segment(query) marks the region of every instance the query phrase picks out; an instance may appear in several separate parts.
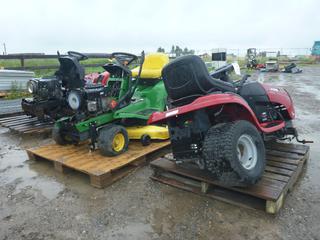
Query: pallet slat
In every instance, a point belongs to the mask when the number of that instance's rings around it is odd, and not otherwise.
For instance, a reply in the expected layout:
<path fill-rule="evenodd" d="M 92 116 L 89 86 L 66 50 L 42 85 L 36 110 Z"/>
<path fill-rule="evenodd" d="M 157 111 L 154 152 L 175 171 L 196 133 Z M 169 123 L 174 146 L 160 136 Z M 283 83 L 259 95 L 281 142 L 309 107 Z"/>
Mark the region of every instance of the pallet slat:
<path fill-rule="evenodd" d="M 34 117 L 32 117 L 25 115 L 20 115 L 16 116 L 12 116 L 8 117 L 0 118 L 0 126 L 8 128 L 14 132 L 21 134 L 38 133 L 46 132 L 51 131 L 52 128 L 54 123 L 51 121 L 41 121 Z"/>
<path fill-rule="evenodd" d="M 292 190 L 293 186 L 296 182 L 302 170 L 304 164 L 307 160 L 309 156 L 309 147 L 304 145 L 290 144 L 291 145 L 278 143 L 268 147 L 267 154 L 267 164 L 265 172 L 259 182 L 252 186 L 244 188 L 223 186 L 220 182 L 216 181 L 210 174 L 195 167 L 190 167 L 190 165 L 177 165 L 172 159 L 162 158 L 151 162 L 154 172 L 152 179 L 178 188 L 237 205 L 264 210 L 268 213 L 275 214 L 281 209 L 288 191 Z M 289 152 L 291 148 L 295 152 Z"/>

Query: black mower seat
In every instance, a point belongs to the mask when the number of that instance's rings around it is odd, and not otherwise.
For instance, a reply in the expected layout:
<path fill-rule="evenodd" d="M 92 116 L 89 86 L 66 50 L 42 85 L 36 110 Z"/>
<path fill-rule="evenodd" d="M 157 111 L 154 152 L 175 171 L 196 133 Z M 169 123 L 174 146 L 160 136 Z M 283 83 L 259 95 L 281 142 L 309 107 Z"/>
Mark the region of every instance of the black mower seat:
<path fill-rule="evenodd" d="M 194 95 L 204 95 L 214 91 L 227 92 L 236 92 L 235 88 L 232 83 L 222 81 L 218 79 L 211 77 L 207 69 L 205 64 L 201 58 L 192 54 L 187 56 L 179 57 L 168 64 L 163 68 L 162 75 L 163 79 L 169 98 L 174 101 L 183 98 Z"/>

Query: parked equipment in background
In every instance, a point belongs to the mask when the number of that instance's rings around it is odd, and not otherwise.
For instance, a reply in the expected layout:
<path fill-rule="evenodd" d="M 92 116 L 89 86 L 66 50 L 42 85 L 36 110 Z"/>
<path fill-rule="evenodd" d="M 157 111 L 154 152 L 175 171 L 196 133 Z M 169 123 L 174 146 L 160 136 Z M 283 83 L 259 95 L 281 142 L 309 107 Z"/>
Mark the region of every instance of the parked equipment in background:
<path fill-rule="evenodd" d="M 138 56 L 128 53 L 122 53 L 118 52 L 111 55 L 116 61 L 108 64 L 104 67 L 110 74 L 110 78 L 106 87 L 101 86 L 83 87 L 70 91 L 67 96 L 69 107 L 75 111 L 74 115 L 70 117 L 65 117 L 58 120 L 53 129 L 53 137 L 56 142 L 61 145 L 72 143 L 78 143 L 86 140 L 90 140 L 93 151 L 97 145 L 100 151 L 103 155 L 112 156 L 119 155 L 127 150 L 130 138 L 135 139 L 140 138 L 142 145 L 148 145 L 151 139 L 158 139 L 163 140 L 169 138 L 167 128 L 159 126 L 146 126 L 146 122 L 151 114 L 156 111 L 163 111 L 166 106 L 166 102 L 167 94 L 161 76 L 161 71 L 164 65 L 169 62 L 168 56 L 162 53 L 150 54 L 145 57 L 143 52 L 140 61 L 140 66 L 130 70 L 130 64 L 139 60 Z"/>
<path fill-rule="evenodd" d="M 266 60 L 265 67 L 266 68 L 261 68 L 260 71 L 265 72 L 277 72 L 279 69 L 279 65 L 277 60 L 268 60 L 267 62 Z"/>
<path fill-rule="evenodd" d="M 74 51 L 69 51 L 67 56 L 59 57 L 60 69 L 55 73 L 54 77 L 48 78 L 35 78 L 30 80 L 27 84 L 27 89 L 34 97 L 22 99 L 22 103 L 21 103 L 23 111 L 29 116 L 36 117 L 41 120 L 48 119 L 56 119 L 73 114 L 73 110 L 68 106 L 66 97 L 71 90 L 81 88 L 86 85 L 84 68 L 80 64 L 80 62 L 89 58 L 85 55 Z M 105 71 L 97 76 L 88 84 L 96 83 L 105 86 L 109 77 L 109 73 Z"/>
<path fill-rule="evenodd" d="M 292 63 L 284 67 L 285 68 L 281 71 L 283 72 L 288 73 L 292 73 L 294 74 L 303 72 L 302 71 L 302 69 L 298 68 L 296 64 L 294 63 Z"/>
<path fill-rule="evenodd" d="M 227 55 L 227 50 L 225 49 L 214 49 L 213 48 L 211 57 L 212 63 L 213 68 L 216 69 L 221 67 L 225 65 L 226 65 Z"/>
<path fill-rule="evenodd" d="M 247 50 L 246 60 L 247 64 L 247 68 L 255 69 L 256 68 L 258 64 L 257 57 L 257 52 L 256 48 L 250 48 L 248 49 Z"/>
<path fill-rule="evenodd" d="M 307 141 L 300 141 L 296 130 L 292 124 L 295 114 L 293 103 L 287 91 L 278 87 L 274 87 L 254 81 L 248 81 L 247 75 L 237 82 L 232 83 L 213 78 L 208 72 L 203 61 L 197 56 L 191 55 L 178 58 L 166 65 L 162 73 L 163 78 L 168 95 L 170 111 L 152 113 L 148 123 L 153 124 L 168 123 L 172 148 L 176 163 L 190 162 L 196 164 L 201 169 L 206 169 L 224 185 L 249 185 L 254 184 L 260 179 L 266 164 L 264 142 L 296 138 L 298 142 L 306 143 Z"/>
<path fill-rule="evenodd" d="M 311 51 L 312 56 L 315 56 L 319 61 L 320 59 L 320 41 L 315 41 Z"/>

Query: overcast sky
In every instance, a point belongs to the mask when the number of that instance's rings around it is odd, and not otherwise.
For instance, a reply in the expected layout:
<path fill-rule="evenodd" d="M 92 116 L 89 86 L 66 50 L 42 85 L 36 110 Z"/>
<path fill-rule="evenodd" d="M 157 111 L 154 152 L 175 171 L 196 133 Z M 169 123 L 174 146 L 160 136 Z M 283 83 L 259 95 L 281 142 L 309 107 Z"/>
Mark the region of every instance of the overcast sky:
<path fill-rule="evenodd" d="M 6 43 L 8 53 L 19 52 L 38 52 L 53 53 L 57 50 L 64 52 L 70 50 L 86 52 L 104 52 L 121 51 L 138 52 L 143 49 L 147 51 L 155 51 L 160 45 L 167 50 L 171 49 L 172 44 L 199 50 L 217 48 L 242 48 L 253 47 L 262 48 L 311 47 L 315 39 L 320 41 L 320 0 L 266 0 L 262 1 L 248 0 L 237 1 L 193 0 L 89 0 L 30 0 L 26 1 L 10 0 L 0 0 L 0 43 Z"/>

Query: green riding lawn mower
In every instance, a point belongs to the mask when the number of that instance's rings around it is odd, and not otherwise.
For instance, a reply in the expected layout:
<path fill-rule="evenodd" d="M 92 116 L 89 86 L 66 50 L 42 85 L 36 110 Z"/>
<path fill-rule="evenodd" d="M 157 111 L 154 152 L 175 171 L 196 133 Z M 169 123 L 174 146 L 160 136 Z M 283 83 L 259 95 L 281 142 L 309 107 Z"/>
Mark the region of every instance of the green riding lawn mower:
<path fill-rule="evenodd" d="M 56 143 L 63 145 L 68 143 L 75 144 L 89 140 L 91 148 L 94 150 L 97 146 L 102 154 L 108 156 L 116 156 L 126 151 L 129 143 L 129 139 L 139 139 L 143 145 L 148 145 L 151 139 L 158 139 L 163 140 L 169 138 L 167 127 L 155 126 L 147 126 L 147 121 L 149 117 L 153 112 L 165 110 L 166 105 L 167 95 L 161 76 L 162 69 L 169 61 L 168 56 L 162 53 L 150 54 L 145 56 L 143 51 L 140 58 L 133 54 L 117 52 L 112 54 L 113 62 L 103 66 L 110 74 L 106 87 L 98 84 L 90 85 L 70 91 L 67 97 L 68 104 L 76 113 L 70 117 L 63 117 L 56 122 L 53 131 L 53 137 Z M 139 66 L 132 68 L 133 63 L 139 63 Z"/>

